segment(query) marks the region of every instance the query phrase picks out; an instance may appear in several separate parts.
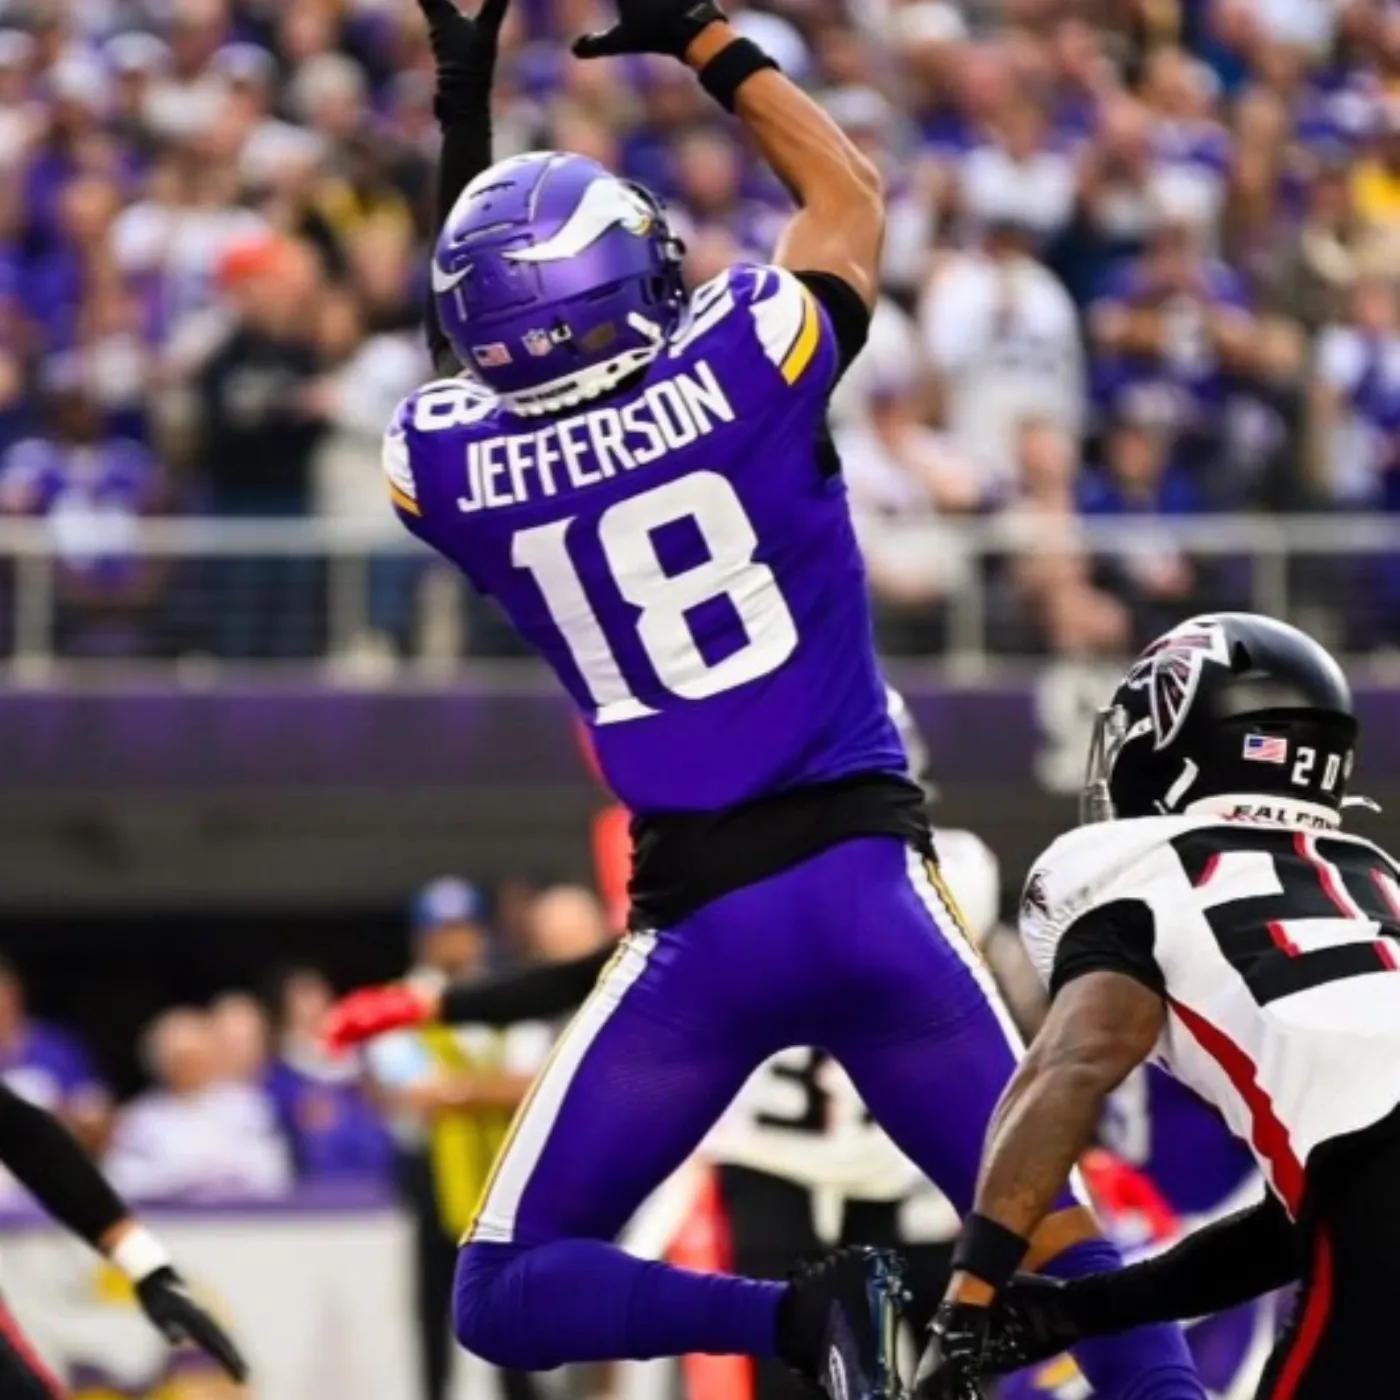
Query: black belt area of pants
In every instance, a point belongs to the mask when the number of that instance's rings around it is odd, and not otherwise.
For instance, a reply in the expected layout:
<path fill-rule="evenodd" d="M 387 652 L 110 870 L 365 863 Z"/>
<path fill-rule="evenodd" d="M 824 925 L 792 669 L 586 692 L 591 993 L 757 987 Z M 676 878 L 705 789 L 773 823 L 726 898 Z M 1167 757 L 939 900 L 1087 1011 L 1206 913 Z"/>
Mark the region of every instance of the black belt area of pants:
<path fill-rule="evenodd" d="M 922 791 L 903 776 L 885 773 L 862 773 L 830 782 L 792 789 L 721 811 L 661 813 L 635 818 L 632 825 L 634 855 L 629 926 L 634 929 L 662 928 L 674 925 L 716 898 L 784 871 L 841 842 L 863 836 L 888 835 L 903 839 L 922 855 L 933 856 L 933 842 Z"/>

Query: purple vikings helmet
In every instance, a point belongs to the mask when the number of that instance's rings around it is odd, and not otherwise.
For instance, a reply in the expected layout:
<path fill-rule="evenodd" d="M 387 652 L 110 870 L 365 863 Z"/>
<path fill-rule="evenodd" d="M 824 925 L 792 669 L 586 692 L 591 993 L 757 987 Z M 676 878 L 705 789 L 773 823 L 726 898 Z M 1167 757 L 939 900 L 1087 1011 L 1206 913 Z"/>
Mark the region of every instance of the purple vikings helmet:
<path fill-rule="evenodd" d="M 575 405 L 604 393 L 654 358 L 679 318 L 683 300 L 679 245 L 658 203 L 644 188 L 618 178 L 590 158 L 548 151 L 501 161 L 472 180 L 455 204 L 438 238 L 430 271 L 432 289 L 444 333 L 466 369 L 521 414 L 543 414 Z"/>

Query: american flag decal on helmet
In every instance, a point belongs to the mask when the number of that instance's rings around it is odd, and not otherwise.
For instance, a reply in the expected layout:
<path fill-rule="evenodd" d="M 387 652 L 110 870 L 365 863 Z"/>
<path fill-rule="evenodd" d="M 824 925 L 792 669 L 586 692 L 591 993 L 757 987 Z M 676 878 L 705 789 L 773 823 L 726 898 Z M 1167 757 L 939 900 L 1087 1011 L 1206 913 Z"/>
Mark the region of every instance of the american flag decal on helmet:
<path fill-rule="evenodd" d="M 1139 657 L 1124 681 L 1132 689 L 1147 688 L 1156 749 L 1164 748 L 1176 738 L 1189 711 L 1197 690 L 1204 665 L 1208 662 L 1229 666 L 1229 656 L 1223 629 L 1212 617 L 1199 617 L 1184 623 L 1160 639 Z"/>
<path fill-rule="evenodd" d="M 1288 744 L 1284 737 L 1251 733 L 1245 736 L 1243 743 L 1242 756 L 1245 760 L 1275 764 L 1286 764 L 1288 756 Z"/>
<path fill-rule="evenodd" d="M 483 368 L 491 368 L 498 367 L 511 363 L 513 358 L 507 346 L 502 342 L 492 342 L 472 347 L 472 355 L 476 363 Z"/>

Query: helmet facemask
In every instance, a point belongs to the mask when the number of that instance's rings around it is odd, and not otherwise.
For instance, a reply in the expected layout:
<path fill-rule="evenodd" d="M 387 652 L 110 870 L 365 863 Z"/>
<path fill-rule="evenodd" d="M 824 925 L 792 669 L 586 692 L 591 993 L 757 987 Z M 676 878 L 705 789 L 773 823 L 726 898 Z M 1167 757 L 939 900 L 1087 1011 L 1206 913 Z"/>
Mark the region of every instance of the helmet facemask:
<path fill-rule="evenodd" d="M 1150 731 L 1151 720 L 1144 718 L 1133 724 L 1125 707 L 1118 702 L 1098 709 L 1087 756 L 1085 777 L 1080 796 L 1080 820 L 1082 824 L 1098 823 L 1115 820 L 1117 815 L 1110 789 L 1112 772 L 1120 752 L 1128 741 Z"/>

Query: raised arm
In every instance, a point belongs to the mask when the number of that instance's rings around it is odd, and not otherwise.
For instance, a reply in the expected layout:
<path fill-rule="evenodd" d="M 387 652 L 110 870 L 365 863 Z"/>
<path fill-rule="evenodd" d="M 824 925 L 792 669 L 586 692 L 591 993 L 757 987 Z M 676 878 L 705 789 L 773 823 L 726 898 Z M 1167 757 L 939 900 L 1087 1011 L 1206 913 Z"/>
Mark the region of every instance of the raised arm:
<path fill-rule="evenodd" d="M 741 37 L 711 0 L 617 0 L 618 24 L 603 34 L 585 36 L 574 45 L 574 53 L 586 58 L 644 52 L 668 54 L 688 62 L 712 97 L 737 115 L 761 152 L 800 206 L 780 241 L 775 261 L 797 273 L 831 275 L 852 287 L 867 311 L 874 306 L 878 288 L 878 267 L 884 230 L 884 199 L 879 173 L 817 104 L 778 71 L 773 61 L 750 41 Z"/>
<path fill-rule="evenodd" d="M 767 162 L 789 190 L 799 207 L 780 238 L 773 262 L 797 272 L 827 272 L 840 278 L 855 289 L 867 308 L 873 308 L 878 293 L 880 257 L 885 227 L 885 199 L 880 173 L 815 101 L 774 67 L 766 67 L 752 73 L 734 90 L 733 109 Z M 706 27 L 686 51 L 686 60 L 705 80 L 714 64 L 728 64 L 731 45 L 748 45 L 726 21 L 718 20 Z"/>
<path fill-rule="evenodd" d="M 433 230 L 434 241 L 456 201 L 470 181 L 492 164 L 491 91 L 500 28 L 509 0 L 486 0 L 474 19 L 463 14 L 451 0 L 419 0 L 427 23 L 436 71 L 434 110 L 442 133 Z M 434 296 L 430 290 L 425 302 L 425 333 L 435 369 L 441 375 L 454 375 L 461 368 L 441 328 Z"/>

